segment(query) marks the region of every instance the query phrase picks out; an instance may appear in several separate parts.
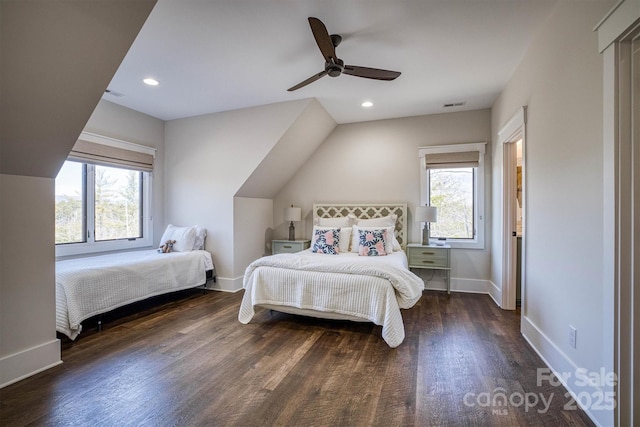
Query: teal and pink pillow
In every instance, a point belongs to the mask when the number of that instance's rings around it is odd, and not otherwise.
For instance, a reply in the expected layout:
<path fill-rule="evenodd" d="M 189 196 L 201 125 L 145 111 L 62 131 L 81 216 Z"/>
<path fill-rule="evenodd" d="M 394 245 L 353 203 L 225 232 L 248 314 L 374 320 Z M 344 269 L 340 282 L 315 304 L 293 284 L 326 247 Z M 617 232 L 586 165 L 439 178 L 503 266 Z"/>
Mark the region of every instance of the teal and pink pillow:
<path fill-rule="evenodd" d="M 387 230 L 385 229 L 367 230 L 359 229 L 359 240 L 358 253 L 362 256 L 384 256 L 388 254 L 385 249 L 385 245 Z"/>
<path fill-rule="evenodd" d="M 314 227 L 312 252 L 314 253 L 335 255 L 339 254 L 339 244 L 340 228 L 323 229 Z"/>

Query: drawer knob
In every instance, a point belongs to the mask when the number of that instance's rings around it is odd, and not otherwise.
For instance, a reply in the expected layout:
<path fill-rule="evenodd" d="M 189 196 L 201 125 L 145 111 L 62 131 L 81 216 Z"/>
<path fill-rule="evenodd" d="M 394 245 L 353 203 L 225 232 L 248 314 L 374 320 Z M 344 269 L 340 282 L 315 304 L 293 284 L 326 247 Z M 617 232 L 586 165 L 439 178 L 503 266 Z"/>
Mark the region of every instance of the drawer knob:
<path fill-rule="evenodd" d="M 283 248 L 291 249 L 293 247 L 289 245 L 284 245 Z"/>
<path fill-rule="evenodd" d="M 423 260 L 422 262 L 426 264 L 432 264 L 435 262 L 431 260 Z"/>
<path fill-rule="evenodd" d="M 423 255 L 435 255 L 435 252 L 422 252 Z"/>

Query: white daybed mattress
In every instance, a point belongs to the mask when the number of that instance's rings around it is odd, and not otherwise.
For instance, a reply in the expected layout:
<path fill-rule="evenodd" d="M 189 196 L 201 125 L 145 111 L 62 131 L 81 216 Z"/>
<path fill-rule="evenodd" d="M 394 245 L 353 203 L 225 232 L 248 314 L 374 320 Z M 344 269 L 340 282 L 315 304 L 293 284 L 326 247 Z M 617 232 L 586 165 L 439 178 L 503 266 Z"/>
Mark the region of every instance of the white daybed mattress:
<path fill-rule="evenodd" d="M 245 271 L 243 286 L 245 290 L 238 317 L 240 322 L 246 324 L 253 318 L 255 305 L 282 311 L 311 315 L 323 318 L 338 318 L 369 321 L 382 326 L 382 337 L 392 349 L 401 344 L 405 336 L 400 308 L 411 308 L 422 296 L 423 284 L 421 279 L 408 270 L 406 254 L 401 250 L 385 256 L 359 256 L 355 253 L 342 253 L 338 255 L 315 254 L 308 250 L 297 253 L 267 256 L 254 261 Z"/>
<path fill-rule="evenodd" d="M 127 252 L 58 261 L 56 265 L 56 329 L 74 340 L 82 330 L 81 322 L 88 318 L 149 297 L 206 284 L 206 271 L 214 269 L 211 254 L 203 250 L 183 252 L 159 253 L 154 249 L 150 250 Z"/>

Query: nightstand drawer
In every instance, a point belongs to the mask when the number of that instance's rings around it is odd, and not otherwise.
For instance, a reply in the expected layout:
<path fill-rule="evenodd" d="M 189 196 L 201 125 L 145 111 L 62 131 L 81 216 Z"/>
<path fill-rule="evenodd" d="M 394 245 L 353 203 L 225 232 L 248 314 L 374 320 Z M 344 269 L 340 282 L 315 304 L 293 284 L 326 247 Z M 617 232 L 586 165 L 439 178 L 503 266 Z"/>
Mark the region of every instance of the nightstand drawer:
<path fill-rule="evenodd" d="M 408 255 L 409 265 L 413 266 L 436 267 L 449 268 L 449 252 L 447 249 L 425 248 L 416 248 L 408 247 Z"/>
<path fill-rule="evenodd" d="M 310 247 L 310 241 L 308 240 L 295 241 L 277 240 L 272 240 L 272 254 L 287 253 L 292 253 L 299 252 L 306 249 Z"/>

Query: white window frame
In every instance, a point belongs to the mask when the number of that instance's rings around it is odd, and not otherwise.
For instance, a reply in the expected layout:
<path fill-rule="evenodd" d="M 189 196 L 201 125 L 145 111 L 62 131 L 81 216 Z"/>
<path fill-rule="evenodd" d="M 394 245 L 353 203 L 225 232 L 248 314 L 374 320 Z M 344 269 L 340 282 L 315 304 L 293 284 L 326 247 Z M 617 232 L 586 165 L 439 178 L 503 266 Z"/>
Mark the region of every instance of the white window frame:
<path fill-rule="evenodd" d="M 95 190 L 93 169 L 94 165 L 87 163 L 87 176 L 83 178 L 86 184 L 86 228 L 84 232 L 89 232 L 86 242 L 55 244 L 55 251 L 56 257 L 63 257 L 114 251 L 118 251 L 151 247 L 153 243 L 153 223 L 152 202 L 153 172 L 142 172 L 142 188 L 143 194 L 142 207 L 142 237 L 134 239 L 123 239 L 103 241 L 94 241 L 94 234 L 95 230 L 94 223 L 95 217 L 93 213 L 93 207 L 88 206 L 95 203 L 93 194 Z M 153 148 L 114 139 L 84 132 L 82 134 L 83 139 L 102 144 L 125 148 L 131 150 L 155 155 L 155 149 Z"/>
<path fill-rule="evenodd" d="M 476 172 L 476 178 L 474 184 L 474 239 L 447 239 L 446 243 L 452 248 L 473 249 L 484 249 L 485 235 L 485 167 L 484 155 L 486 150 L 486 142 L 480 142 L 478 143 L 466 143 L 446 145 L 423 147 L 419 147 L 420 181 L 420 205 L 423 206 L 429 204 L 429 174 L 426 167 L 425 156 L 429 154 L 435 154 L 461 152 L 475 151 L 479 151 L 479 160 Z"/>

